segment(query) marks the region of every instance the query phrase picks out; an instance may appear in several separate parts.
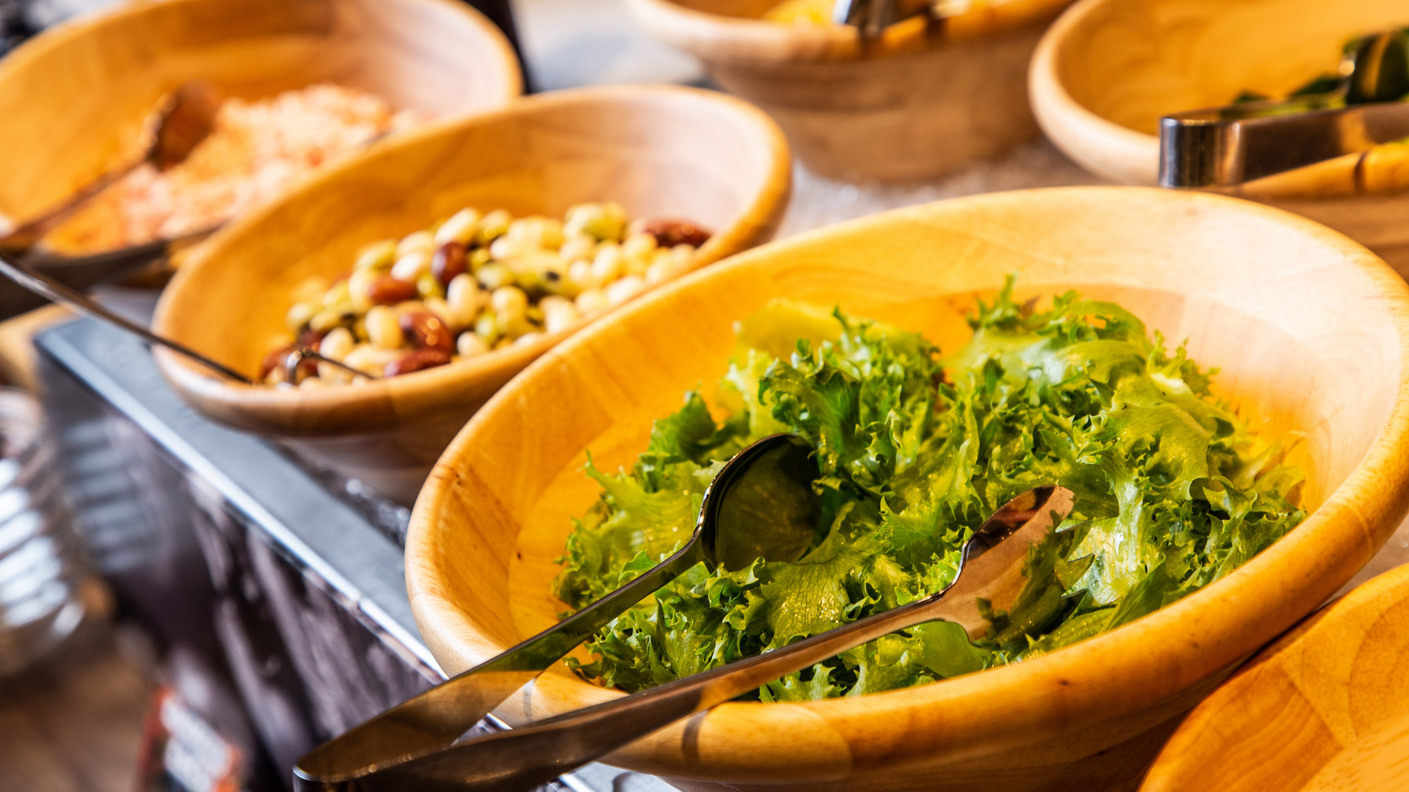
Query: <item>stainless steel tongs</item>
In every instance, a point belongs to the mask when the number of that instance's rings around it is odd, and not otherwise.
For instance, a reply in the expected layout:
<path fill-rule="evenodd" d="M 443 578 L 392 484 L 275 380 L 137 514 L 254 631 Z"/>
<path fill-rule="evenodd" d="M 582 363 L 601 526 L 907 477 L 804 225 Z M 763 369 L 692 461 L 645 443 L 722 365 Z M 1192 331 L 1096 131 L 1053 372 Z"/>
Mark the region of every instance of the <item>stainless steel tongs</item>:
<path fill-rule="evenodd" d="M 1364 152 L 1378 145 L 1409 137 L 1409 104 L 1401 100 L 1409 94 L 1409 35 L 1399 29 L 1364 37 L 1347 51 L 1341 65 L 1339 78 L 1329 91 L 1294 97 L 1288 100 L 1249 102 L 1172 114 L 1161 119 L 1159 184 L 1169 187 L 1220 187 L 1236 185 L 1346 155 Z"/>
<path fill-rule="evenodd" d="M 974 4 L 974 0 L 838 0 L 833 7 L 833 23 L 855 26 L 864 40 L 878 38 L 886 28 L 896 23 L 925 13 L 937 20 L 966 13 Z"/>

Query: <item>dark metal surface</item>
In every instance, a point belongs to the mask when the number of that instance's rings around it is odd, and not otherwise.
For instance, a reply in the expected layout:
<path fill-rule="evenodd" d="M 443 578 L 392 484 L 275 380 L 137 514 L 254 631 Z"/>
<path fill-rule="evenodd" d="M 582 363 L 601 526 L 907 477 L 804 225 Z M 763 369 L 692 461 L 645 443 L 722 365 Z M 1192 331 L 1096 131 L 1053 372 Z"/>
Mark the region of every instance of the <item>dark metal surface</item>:
<path fill-rule="evenodd" d="M 248 732 L 259 745 L 276 780 L 253 784 L 254 792 L 285 788 L 294 759 L 319 743 L 426 688 L 443 678 L 416 630 L 405 591 L 402 548 L 409 510 L 381 497 L 359 482 L 314 469 L 267 441 L 211 423 L 187 407 L 162 381 L 147 350 L 134 338 L 88 319 L 42 332 L 37 341 L 48 410 L 57 432 L 76 511 L 95 566 L 113 584 L 125 611 L 167 645 L 178 645 L 205 658 L 215 678 L 227 677 L 245 712 L 225 713 L 231 733 Z M 589 792 L 623 789 L 658 792 L 669 788 L 654 778 L 594 765 L 553 786 Z M 149 294 L 114 306 L 138 321 L 152 306 Z"/>

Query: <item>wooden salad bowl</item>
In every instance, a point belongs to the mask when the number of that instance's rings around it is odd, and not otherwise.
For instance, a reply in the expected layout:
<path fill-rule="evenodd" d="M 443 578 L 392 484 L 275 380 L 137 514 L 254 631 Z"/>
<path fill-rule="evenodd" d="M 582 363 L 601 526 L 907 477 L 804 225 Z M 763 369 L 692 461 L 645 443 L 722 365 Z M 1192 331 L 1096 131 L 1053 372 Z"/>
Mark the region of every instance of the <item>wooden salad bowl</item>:
<path fill-rule="evenodd" d="M 779 121 L 802 162 L 815 172 L 833 178 L 898 182 L 936 178 L 974 161 L 993 158 L 1038 134 L 1026 101 L 1025 74 L 1028 60 L 1044 28 L 1072 0 L 1009 0 L 997 3 L 975 3 L 973 9 L 938 25 L 917 17 L 890 27 L 878 41 L 863 45 L 853 27 L 787 24 L 760 19 L 779 0 L 627 0 L 634 17 L 653 35 L 700 58 L 712 78 L 723 88 L 759 105 Z"/>
<path fill-rule="evenodd" d="M 688 218 L 715 233 L 696 253 L 694 266 L 701 266 L 764 241 L 777 229 L 790 188 L 790 158 L 784 137 L 767 116 L 739 100 L 714 92 L 676 87 L 619 87 L 557 92 L 524 99 L 504 109 L 403 134 L 316 175 L 281 200 L 234 223 L 193 252 L 162 295 L 152 328 L 251 376 L 283 330 L 293 288 L 311 274 L 334 278 L 346 273 L 361 245 L 424 228 L 464 207 L 560 217 L 573 203 L 618 201 L 632 217 Z M 280 438 L 297 438 L 297 447 L 409 504 L 441 451 L 474 411 L 516 373 L 572 329 L 465 361 L 354 387 L 290 390 L 236 384 L 164 351 L 156 352 L 161 372 L 186 400 L 217 421 Z"/>
<path fill-rule="evenodd" d="M 1217 789 L 1226 792 L 1330 792 L 1385 792 L 1409 787 L 1409 678 L 1404 671 L 1409 652 L 1409 567 L 1401 566 L 1375 578 L 1331 604 L 1259 654 L 1188 716 L 1152 767 L 1140 792 L 1170 792 L 1193 789 Z"/>
<path fill-rule="evenodd" d="M 1056 145 L 1090 172 L 1119 183 L 1153 185 L 1157 182 L 1159 158 L 1158 125 L 1160 117 L 1173 112 L 1226 105 L 1245 89 L 1279 97 L 1321 74 L 1335 71 L 1344 43 L 1357 36 L 1409 24 L 1409 7 L 1398 0 L 1343 0 L 1334 4 L 1283 0 L 1082 0 L 1053 24 L 1034 55 L 1030 73 L 1030 99 L 1039 124 Z M 1409 226 L 1401 220 L 1409 204 L 1409 145 L 1390 144 L 1374 150 L 1251 182 L 1228 192 L 1286 208 L 1329 225 L 1366 244 L 1402 273 L 1409 273 Z"/>
<path fill-rule="evenodd" d="M 78 17 L 27 42 L 0 63 L 0 216 L 18 220 L 32 217 L 64 199 L 124 156 L 160 98 L 188 80 L 206 80 L 230 97 L 260 98 L 320 82 L 332 82 L 378 95 L 396 109 L 410 109 L 434 116 L 452 116 L 501 106 L 523 92 L 520 66 L 508 41 L 494 25 L 466 4 L 452 0 L 152 0 L 117 4 L 110 9 Z"/>
<path fill-rule="evenodd" d="M 587 452 L 602 471 L 629 465 L 645 447 L 653 420 L 677 410 L 685 391 L 718 380 L 735 348 L 734 324 L 780 296 L 802 300 L 920 331 L 949 351 L 970 334 L 962 313 L 1017 274 L 1017 300 L 1075 289 L 1090 297 L 1120 302 L 1175 344 L 1185 339 L 1194 360 L 1219 369 L 1215 387 L 1262 433 L 1302 432 L 1308 519 L 1285 538 L 1224 579 L 1161 611 L 1099 637 L 1023 663 L 910 689 L 813 703 L 730 703 L 633 743 L 607 758 L 612 763 L 663 776 L 682 789 L 985 790 L 1131 789 L 1167 732 L 1155 729 L 1194 705 L 1236 663 L 1318 606 L 1372 557 L 1409 509 L 1409 287 L 1373 254 L 1333 231 L 1285 212 L 1224 196 L 1134 188 L 1095 187 L 1011 192 L 941 202 L 853 221 L 761 247 L 659 290 L 552 350 L 503 390 L 471 420 L 440 459 L 413 511 L 405 559 L 411 604 L 423 637 L 446 672 L 456 674 L 551 624 L 566 607 L 549 593 L 572 521 L 595 501 L 599 488 L 581 472 Z M 622 695 L 580 680 L 560 664 L 503 706 L 498 714 L 516 724 Z"/>

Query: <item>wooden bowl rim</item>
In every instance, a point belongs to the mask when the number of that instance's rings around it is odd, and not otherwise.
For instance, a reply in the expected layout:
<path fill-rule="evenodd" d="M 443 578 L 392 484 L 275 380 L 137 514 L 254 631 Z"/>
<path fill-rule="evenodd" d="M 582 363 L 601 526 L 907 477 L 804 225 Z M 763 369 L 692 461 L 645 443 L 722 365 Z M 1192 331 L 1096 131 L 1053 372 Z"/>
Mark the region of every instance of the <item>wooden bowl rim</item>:
<path fill-rule="evenodd" d="M 1391 532 L 1368 523 L 1360 499 L 1383 491 L 1392 528 L 1409 510 L 1409 467 L 1396 463 L 1409 443 L 1409 285 L 1363 246 L 1312 221 L 1275 208 L 1227 196 L 1136 187 L 1095 186 L 1010 191 L 936 202 L 870 216 L 765 245 L 665 287 L 551 351 L 504 388 L 465 426 L 443 454 L 417 500 L 410 523 L 405 553 L 408 590 L 416 623 L 441 661 L 448 644 L 466 650 L 454 637 L 474 629 L 434 571 L 440 532 L 435 517 L 457 481 L 456 463 L 475 442 L 480 429 L 562 359 L 573 355 L 609 327 L 704 280 L 788 256 L 794 248 L 844 236 L 882 233 L 897 220 L 959 216 L 981 206 L 1005 207 L 1086 194 L 1129 205 L 1132 200 L 1170 213 L 1202 206 L 1225 214 L 1259 216 L 1292 226 L 1312 243 L 1345 254 L 1344 266 L 1357 271 L 1385 297 L 1387 316 L 1399 340 L 1400 386 L 1385 424 L 1364 457 L 1299 528 L 1225 578 L 1169 606 L 1104 635 L 1025 662 L 926 685 L 858 697 L 801 703 L 727 703 L 709 711 L 707 730 L 691 719 L 692 756 L 747 757 L 728 767 L 704 766 L 681 752 L 681 722 L 626 746 L 610 756 L 611 763 L 668 776 L 729 781 L 776 777 L 776 762 L 753 758 L 760 733 L 779 723 L 866 721 L 907 725 L 912 730 L 903 751 L 881 740 L 850 744 L 854 766 L 897 768 L 936 752 L 978 758 L 1001 747 L 1026 746 L 1043 729 L 1065 731 L 1104 722 L 1114 709 L 1126 714 L 1155 706 L 1253 651 L 1245 636 L 1268 631 L 1262 606 L 1278 598 L 1249 584 L 1257 580 L 1314 581 L 1328 558 L 1348 559 L 1362 566 Z M 836 742 L 791 742 L 787 773 L 799 778 L 834 772 L 839 760 Z M 544 699 L 570 694 L 595 703 L 623 695 L 562 674 L 547 673 L 534 683 Z M 1190 624 L 1204 629 L 1209 645 L 1189 663 L 1172 651 L 1150 659 L 1151 646 L 1200 645 L 1184 632 Z M 1267 641 L 1288 624 L 1263 637 Z"/>
<path fill-rule="evenodd" d="M 435 121 L 372 146 L 360 154 L 312 175 L 278 200 L 237 219 L 191 253 L 161 296 L 151 324 L 156 333 L 170 332 L 170 318 L 187 292 L 194 290 L 202 272 L 223 266 L 224 251 L 306 192 L 314 192 L 356 170 L 364 158 L 419 145 L 423 139 L 435 139 L 516 116 L 547 115 L 584 104 L 630 102 L 643 98 L 696 102 L 702 111 L 730 114 L 745 121 L 757 144 L 770 150 L 770 165 L 763 177 L 763 186 L 737 213 L 733 224 L 716 232 L 698 251 L 692 270 L 710 264 L 750 243 L 752 219 L 781 216 L 790 191 L 791 157 L 784 135 L 772 119 L 749 103 L 726 94 L 697 88 L 668 85 L 620 85 L 563 90 L 523 97 L 504 106 L 473 115 Z M 283 436 L 333 436 L 368 433 L 402 425 L 415 418 L 388 412 L 370 413 L 356 408 L 384 401 L 409 399 L 449 407 L 461 401 L 466 384 L 507 378 L 563 339 L 617 312 L 618 305 L 595 318 L 521 346 L 514 346 L 469 360 L 351 387 L 333 387 L 310 390 L 274 388 L 231 382 L 167 349 L 153 349 L 160 372 L 177 391 L 224 422 L 255 431 Z M 322 415 L 320 422 L 310 426 L 287 421 L 293 413 Z M 428 412 L 426 420 L 440 416 Z"/>
<path fill-rule="evenodd" d="M 1128 0 L 1079 0 L 1055 21 L 1038 43 L 1029 67 L 1029 94 L 1033 112 L 1044 132 L 1056 145 L 1085 168 L 1099 176 L 1124 184 L 1155 185 L 1158 180 L 1160 145 L 1158 136 L 1136 130 L 1114 122 L 1094 112 L 1074 98 L 1057 74 L 1058 56 L 1067 48 L 1074 33 L 1092 24 L 1089 20 L 1107 4 L 1124 2 Z M 1295 176 L 1328 163 L 1322 162 L 1253 182 L 1210 190 L 1246 195 L 1260 201 L 1290 201 L 1323 200 L 1335 203 L 1356 198 L 1362 195 L 1315 195 Z M 1089 152 L 1100 152 L 1103 163 L 1098 165 L 1089 162 Z"/>
<path fill-rule="evenodd" d="M 22 43 L 0 61 L 0 83 L 4 82 L 12 71 L 24 67 L 30 61 L 44 57 L 55 50 L 70 46 L 83 46 L 83 39 L 109 26 L 117 25 L 162 9 L 180 5 L 201 5 L 211 0 L 148 0 L 134 3 L 116 3 L 94 9 L 58 23 Z M 505 34 L 491 21 L 468 3 L 454 0 L 399 0 L 400 2 L 438 8 L 461 16 L 484 37 L 484 43 L 492 47 L 503 67 L 499 95 L 487 97 L 489 104 L 502 105 L 522 95 L 524 89 L 521 65 L 515 50 Z M 150 243 L 103 251 L 114 254 L 145 246 Z M 444 118 L 454 118 L 462 114 L 455 114 Z M 332 4 L 338 0 L 326 0 Z"/>
<path fill-rule="evenodd" d="M 1170 785 L 1185 775 L 1184 770 L 1192 764 L 1200 764 L 1207 751 L 1196 749 L 1199 739 L 1211 720 L 1223 717 L 1230 704 L 1236 704 L 1243 693 L 1262 684 L 1263 677 L 1259 673 L 1264 664 L 1275 662 L 1283 653 L 1294 652 L 1319 641 L 1324 633 L 1335 633 L 1338 626 L 1346 622 L 1355 623 L 1362 612 L 1376 609 L 1380 600 L 1391 597 L 1396 604 L 1409 596 L 1409 565 L 1402 565 L 1386 571 L 1358 586 L 1345 595 L 1309 616 L 1292 630 L 1258 652 L 1252 659 L 1189 714 L 1162 749 L 1149 769 L 1139 792 L 1159 792 L 1176 789 Z M 1249 774 L 1260 776 L 1267 772 L 1267 766 L 1248 767 Z M 1365 641 L 1377 640 L 1373 633 Z M 1276 777 L 1266 782 L 1280 782 Z"/>
<path fill-rule="evenodd" d="M 874 42 L 862 43 L 854 28 L 838 25 L 793 25 L 755 18 L 727 16 L 685 7 L 672 0 L 626 0 L 630 13 L 654 35 L 709 62 L 749 64 L 875 59 L 940 46 L 947 42 L 982 39 L 1051 18 L 1072 0 L 1008 0 L 997 6 L 981 6 L 932 25 L 924 18 L 913 18 L 891 26 Z"/>

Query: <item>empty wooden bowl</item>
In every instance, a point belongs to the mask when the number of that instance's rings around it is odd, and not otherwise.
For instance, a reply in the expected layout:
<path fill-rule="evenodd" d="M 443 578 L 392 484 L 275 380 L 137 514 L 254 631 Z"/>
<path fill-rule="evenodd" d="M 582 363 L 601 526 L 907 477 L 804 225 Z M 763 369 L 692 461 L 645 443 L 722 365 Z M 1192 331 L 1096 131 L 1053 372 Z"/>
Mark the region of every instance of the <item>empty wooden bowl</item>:
<path fill-rule="evenodd" d="M 729 703 L 625 747 L 608 761 L 662 776 L 684 789 L 900 790 L 1044 790 L 1129 788 L 1157 749 L 1164 733 L 1144 734 L 1192 706 L 1226 669 L 1314 609 L 1369 560 L 1409 510 L 1409 287 L 1366 249 L 1308 220 L 1249 202 L 1209 194 L 1109 187 L 1010 192 L 942 202 L 854 221 L 762 247 L 666 287 L 564 343 L 534 364 L 476 415 L 449 447 L 415 504 L 406 553 L 410 601 L 423 636 L 444 669 L 452 675 L 552 624 L 565 607 L 549 593 L 571 520 L 595 501 L 599 488 L 581 472 L 587 451 L 603 471 L 629 465 L 645 447 L 653 420 L 677 409 L 684 392 L 722 376 L 735 345 L 734 324 L 780 296 L 803 300 L 921 331 L 950 351 L 970 333 L 961 313 L 1016 273 L 1020 299 L 1072 289 L 1126 306 L 1174 342 L 1185 339 L 1195 360 L 1218 368 L 1217 389 L 1266 432 L 1304 431 L 1310 517 L 1285 538 L 1222 581 L 1114 632 L 1023 663 L 910 689 L 813 703 Z M 584 682 L 559 665 L 501 707 L 501 716 L 517 724 L 620 695 Z"/>
<path fill-rule="evenodd" d="M 1409 567 L 1401 566 L 1369 581 L 1321 611 L 1261 653 L 1193 711 L 1176 732 L 1146 777 L 1140 792 L 1171 792 L 1194 789 L 1216 789 L 1225 792 L 1391 792 L 1409 787 L 1409 730 L 1405 727 L 1409 705 L 1409 676 L 1404 672 L 1409 652 Z"/>
<path fill-rule="evenodd" d="M 620 87 L 551 93 L 523 99 L 505 109 L 397 136 L 314 176 L 283 199 L 227 227 L 192 254 L 163 293 L 153 328 L 252 376 L 282 331 L 294 287 L 310 275 L 337 277 L 349 270 L 356 251 L 367 243 L 424 228 L 466 206 L 560 217 L 573 203 L 618 201 L 632 217 L 688 218 L 715 233 L 696 253 L 696 267 L 762 242 L 776 230 L 789 192 L 790 158 L 781 131 L 756 108 L 717 92 L 671 87 Z M 156 353 L 162 372 L 182 396 L 211 417 L 241 428 L 299 441 L 297 447 L 409 504 L 440 452 L 466 420 L 498 388 L 568 331 L 461 362 L 358 386 L 290 390 L 235 384 L 163 351 Z"/>
<path fill-rule="evenodd" d="M 1045 26 L 1071 0 L 1020 0 L 974 4 L 974 8 L 939 25 L 918 17 L 893 26 L 876 42 L 862 45 L 855 29 L 847 26 L 787 24 L 760 19 L 779 0 L 628 0 L 634 17 L 655 36 L 700 58 L 714 82 L 755 103 L 779 121 L 802 162 L 817 173 L 834 178 L 903 181 L 935 178 L 976 160 L 990 159 L 1035 136 L 1037 130 L 1026 101 L 1025 70 L 1033 49 Z"/>
<path fill-rule="evenodd" d="M 1398 0 L 1346 0 L 1329 5 L 1297 0 L 1082 0 L 1053 24 L 1033 57 L 1030 75 L 1031 104 L 1044 131 L 1066 154 L 1097 175 L 1124 184 L 1156 184 L 1159 160 L 1158 125 L 1161 116 L 1174 112 L 1229 104 L 1245 89 L 1278 97 L 1337 67 L 1344 44 L 1355 36 L 1409 24 L 1409 7 Z M 1409 225 L 1401 220 L 1409 205 L 1409 146 L 1382 147 L 1364 160 L 1356 155 L 1251 183 L 1231 192 L 1295 211 L 1349 234 L 1387 259 L 1401 273 L 1409 272 Z"/>
<path fill-rule="evenodd" d="M 521 68 L 507 40 L 494 25 L 466 4 L 452 0 L 157 0 L 118 4 L 112 9 L 80 17 L 30 40 L 0 63 L 0 217 L 25 220 L 60 202 L 126 154 L 159 99 L 187 80 L 208 80 L 228 96 L 255 99 L 320 82 L 331 82 L 377 94 L 396 109 L 411 109 L 435 116 L 450 116 L 501 106 L 522 92 Z"/>

